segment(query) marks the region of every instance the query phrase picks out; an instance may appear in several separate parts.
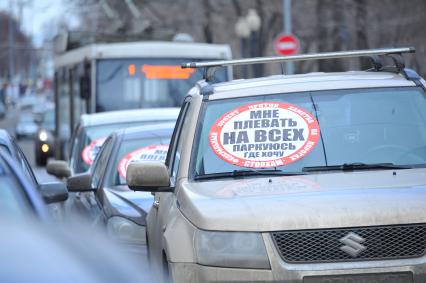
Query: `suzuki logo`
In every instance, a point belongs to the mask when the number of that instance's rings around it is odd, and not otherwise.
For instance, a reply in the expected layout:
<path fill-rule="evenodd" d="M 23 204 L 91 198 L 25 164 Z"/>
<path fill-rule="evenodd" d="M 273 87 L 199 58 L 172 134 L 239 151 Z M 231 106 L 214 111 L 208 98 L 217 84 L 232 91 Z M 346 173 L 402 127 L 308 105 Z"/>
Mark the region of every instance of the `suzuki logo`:
<path fill-rule="evenodd" d="M 353 257 L 356 257 L 367 248 L 365 246 L 361 244 L 365 241 L 365 239 L 358 235 L 352 232 L 351 232 L 344 237 L 338 240 L 342 243 L 346 245 L 340 247 L 340 249 Z"/>

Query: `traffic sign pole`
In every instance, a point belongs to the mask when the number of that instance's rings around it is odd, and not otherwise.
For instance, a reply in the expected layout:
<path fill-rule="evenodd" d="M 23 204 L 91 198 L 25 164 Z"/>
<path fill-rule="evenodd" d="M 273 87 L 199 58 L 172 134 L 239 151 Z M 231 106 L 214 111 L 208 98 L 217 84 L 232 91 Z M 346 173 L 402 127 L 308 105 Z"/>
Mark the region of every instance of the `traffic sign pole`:
<path fill-rule="evenodd" d="M 291 7 L 291 0 L 283 0 L 283 27 L 284 33 L 288 34 L 292 34 L 292 30 Z M 292 62 L 287 62 L 286 65 L 286 73 L 289 74 L 293 74 L 294 72 L 294 63 Z"/>

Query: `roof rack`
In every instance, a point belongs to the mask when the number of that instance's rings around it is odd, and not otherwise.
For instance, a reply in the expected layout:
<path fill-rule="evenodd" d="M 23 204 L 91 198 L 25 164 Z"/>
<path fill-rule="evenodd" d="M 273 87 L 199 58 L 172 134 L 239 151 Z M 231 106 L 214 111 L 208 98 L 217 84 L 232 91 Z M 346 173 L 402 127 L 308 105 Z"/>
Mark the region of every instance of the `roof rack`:
<path fill-rule="evenodd" d="M 385 48 L 381 49 L 359 50 L 348 51 L 330 52 L 298 55 L 250 58 L 204 62 L 196 62 L 184 63 L 180 66 L 183 68 L 206 68 L 204 74 L 204 78 L 207 81 L 211 81 L 215 71 L 219 68 L 230 66 L 273 63 L 281 63 L 288 62 L 317 60 L 334 59 L 339 59 L 359 57 L 368 57 L 371 59 L 373 66 L 373 70 L 378 71 L 383 70 L 383 64 L 379 57 L 380 56 L 387 56 L 391 57 L 395 65 L 397 72 L 401 71 L 405 68 L 401 54 L 406 53 L 415 53 L 415 47 L 405 47 L 403 48 Z"/>

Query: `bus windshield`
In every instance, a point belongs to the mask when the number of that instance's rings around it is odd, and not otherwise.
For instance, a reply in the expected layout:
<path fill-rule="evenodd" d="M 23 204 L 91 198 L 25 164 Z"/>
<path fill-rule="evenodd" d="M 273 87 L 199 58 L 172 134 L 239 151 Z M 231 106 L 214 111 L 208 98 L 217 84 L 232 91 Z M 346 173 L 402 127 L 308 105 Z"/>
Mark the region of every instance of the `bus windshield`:
<path fill-rule="evenodd" d="M 167 107 L 180 106 L 183 99 L 191 87 L 193 87 L 198 80 L 202 79 L 202 70 L 180 68 L 181 63 L 200 60 L 194 59 L 150 59 L 113 59 L 99 60 L 97 63 L 97 75 L 96 112 L 126 109 L 140 108 Z M 215 81 L 219 82 L 227 79 L 227 69 L 217 70 L 215 77 Z"/>

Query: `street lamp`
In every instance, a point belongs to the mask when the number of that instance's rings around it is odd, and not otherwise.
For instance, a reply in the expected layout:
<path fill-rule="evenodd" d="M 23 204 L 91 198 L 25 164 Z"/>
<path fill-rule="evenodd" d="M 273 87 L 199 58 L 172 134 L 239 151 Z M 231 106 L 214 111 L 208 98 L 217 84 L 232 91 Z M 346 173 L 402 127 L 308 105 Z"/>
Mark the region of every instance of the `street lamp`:
<path fill-rule="evenodd" d="M 235 31 L 236 35 L 240 38 L 241 50 L 241 57 L 256 57 L 258 54 L 257 46 L 258 32 L 261 26 L 261 19 L 255 9 L 249 9 L 247 15 L 238 19 L 235 25 Z M 245 65 L 243 68 L 243 76 L 246 78 L 248 75 L 247 67 Z M 255 76 L 258 75 L 257 69 L 254 64 L 253 69 L 253 73 Z"/>

